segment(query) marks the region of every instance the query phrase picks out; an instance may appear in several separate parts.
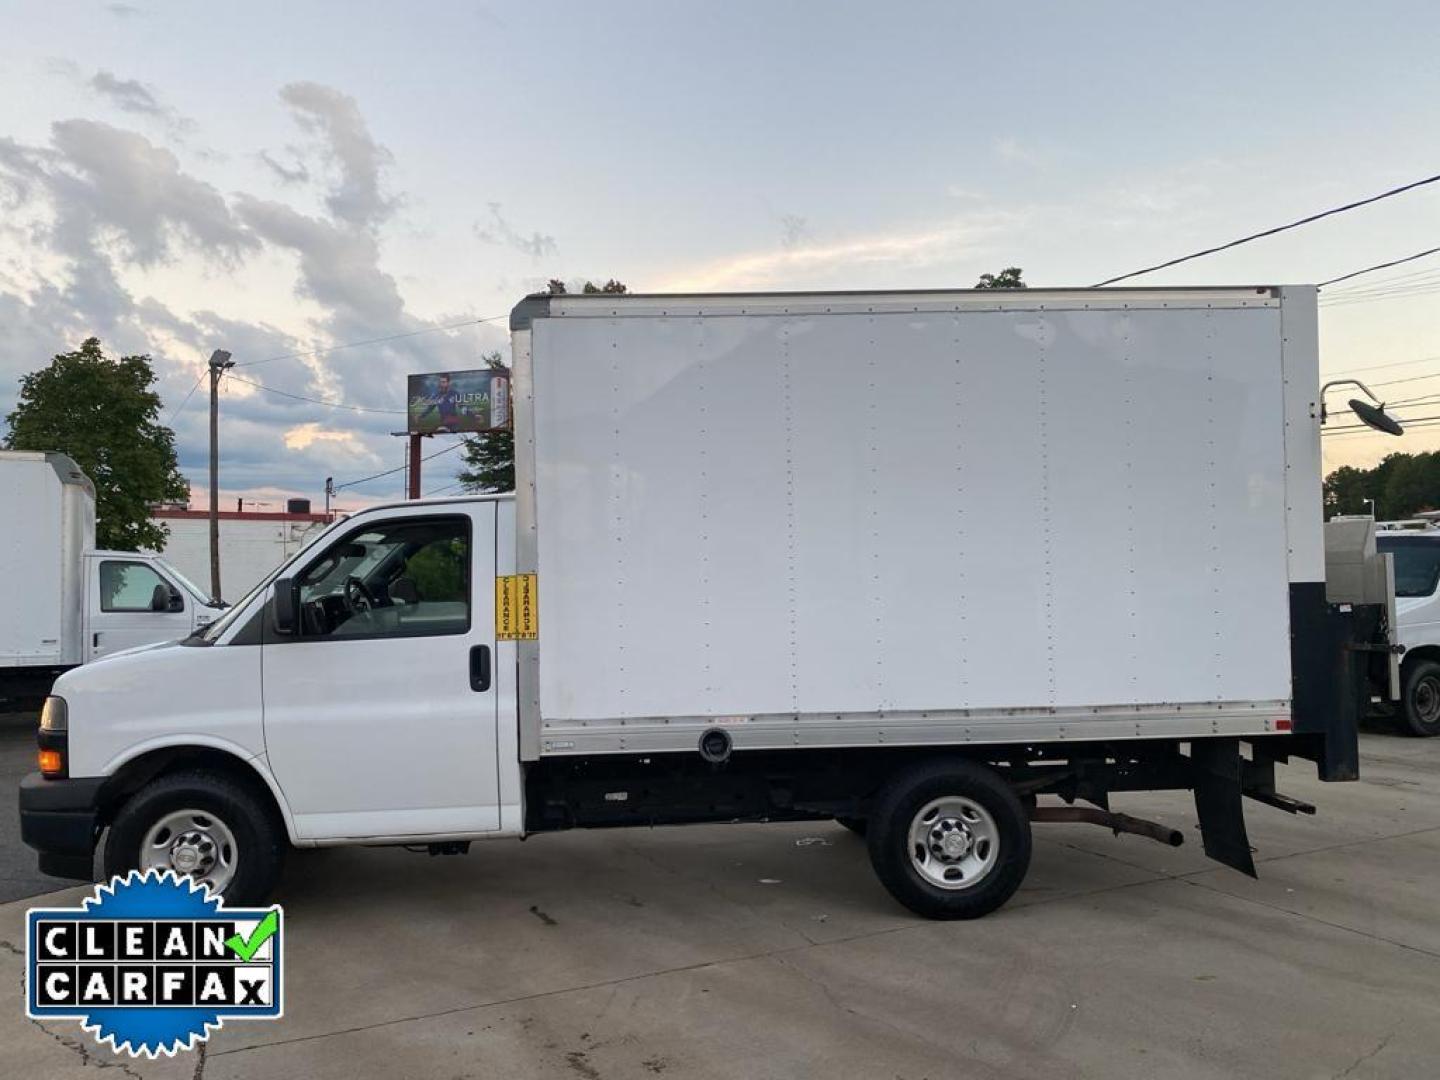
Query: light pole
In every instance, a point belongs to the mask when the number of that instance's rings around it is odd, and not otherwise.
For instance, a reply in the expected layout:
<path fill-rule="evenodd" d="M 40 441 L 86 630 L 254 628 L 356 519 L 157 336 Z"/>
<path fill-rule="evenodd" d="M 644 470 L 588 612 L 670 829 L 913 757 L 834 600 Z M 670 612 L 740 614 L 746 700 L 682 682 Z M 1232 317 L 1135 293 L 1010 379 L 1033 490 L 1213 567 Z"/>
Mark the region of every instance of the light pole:
<path fill-rule="evenodd" d="M 209 539 L 212 600 L 218 604 L 221 600 L 218 501 L 218 385 L 224 371 L 234 366 L 230 353 L 224 350 L 214 350 L 209 362 L 210 395 L 209 432 L 210 436 L 209 467 L 210 500 L 209 509 Z"/>
<path fill-rule="evenodd" d="M 1371 498 L 1365 498 L 1361 501 L 1368 505 L 1371 518 L 1374 519 L 1375 515 L 1375 500 Z"/>

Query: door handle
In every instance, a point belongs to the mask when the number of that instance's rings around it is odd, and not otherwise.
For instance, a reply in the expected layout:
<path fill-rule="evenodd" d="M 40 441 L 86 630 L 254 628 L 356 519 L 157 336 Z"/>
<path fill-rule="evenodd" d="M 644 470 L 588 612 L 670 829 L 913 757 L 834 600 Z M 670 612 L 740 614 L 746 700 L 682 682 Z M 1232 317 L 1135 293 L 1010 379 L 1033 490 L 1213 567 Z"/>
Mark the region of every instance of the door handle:
<path fill-rule="evenodd" d="M 477 692 L 483 692 L 489 690 L 491 683 L 491 653 L 488 645 L 476 645 L 470 651 L 470 682 L 472 689 Z"/>

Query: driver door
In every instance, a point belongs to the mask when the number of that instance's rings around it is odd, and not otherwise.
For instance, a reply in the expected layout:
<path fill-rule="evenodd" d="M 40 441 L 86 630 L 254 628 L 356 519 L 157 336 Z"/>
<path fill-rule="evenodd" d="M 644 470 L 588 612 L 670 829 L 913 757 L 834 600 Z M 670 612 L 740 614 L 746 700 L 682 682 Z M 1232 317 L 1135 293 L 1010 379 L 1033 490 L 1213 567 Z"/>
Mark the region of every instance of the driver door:
<path fill-rule="evenodd" d="M 338 536 L 295 574 L 302 611 L 296 635 L 276 635 L 267 612 L 262 647 L 265 741 L 272 770 L 292 810 L 299 836 L 312 840 L 460 836 L 499 829 L 497 701 L 493 675 L 494 637 L 495 503 L 483 502 L 453 507 L 415 507 L 365 521 Z"/>
<path fill-rule="evenodd" d="M 149 562 L 116 554 L 86 556 L 86 586 L 87 592 L 85 654 L 86 662 L 139 646 L 183 638 L 191 632 L 193 615 L 188 608 L 192 601 Z"/>

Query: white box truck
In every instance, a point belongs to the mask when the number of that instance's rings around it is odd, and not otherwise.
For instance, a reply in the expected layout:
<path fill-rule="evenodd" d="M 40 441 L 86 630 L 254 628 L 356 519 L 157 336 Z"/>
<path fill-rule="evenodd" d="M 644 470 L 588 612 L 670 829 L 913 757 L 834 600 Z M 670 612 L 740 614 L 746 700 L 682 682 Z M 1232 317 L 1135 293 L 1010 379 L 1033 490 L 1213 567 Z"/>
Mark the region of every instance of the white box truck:
<path fill-rule="evenodd" d="M 832 818 L 865 835 L 874 869 L 897 900 L 927 917 L 975 917 L 1005 903 L 1028 868 L 1032 822 L 1086 821 L 1179 844 L 1178 832 L 1110 810 L 1111 796 L 1140 789 L 1193 789 L 1206 852 L 1253 875 L 1241 804 L 1246 797 L 1292 812 L 1314 810 L 1275 792 L 1275 763 L 1304 756 L 1329 780 L 1355 779 L 1363 645 L 1385 646 L 1367 606 L 1327 604 L 1321 510 L 1315 289 L 1271 288 L 529 297 L 512 312 L 517 493 L 371 507 L 338 524 L 197 636 L 63 675 L 43 713 L 38 738 L 48 766 L 21 785 L 22 832 L 49 873 L 87 877 L 103 829 L 106 872 L 169 867 L 247 901 L 271 889 L 287 845 L 416 844 L 451 853 L 479 840 L 582 827 Z"/>
<path fill-rule="evenodd" d="M 95 497 L 93 485 L 71 458 L 59 453 L 0 451 L 0 503 L 6 522 L 0 529 L 0 580 L 6 584 L 6 598 L 0 605 L 0 710 L 43 699 L 55 678 L 65 670 L 133 647 L 185 637 L 218 613 L 194 585 L 154 554 L 95 550 Z"/>

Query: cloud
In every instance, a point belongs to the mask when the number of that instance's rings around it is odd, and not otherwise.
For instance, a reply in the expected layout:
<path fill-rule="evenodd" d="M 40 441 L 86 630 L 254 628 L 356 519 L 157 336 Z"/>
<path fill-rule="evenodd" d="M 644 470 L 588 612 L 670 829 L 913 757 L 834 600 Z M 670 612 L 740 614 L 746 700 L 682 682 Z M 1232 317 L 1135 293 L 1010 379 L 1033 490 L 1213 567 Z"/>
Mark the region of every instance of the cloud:
<path fill-rule="evenodd" d="M 781 247 L 787 250 L 793 250 L 809 242 L 813 242 L 813 237 L 809 229 L 807 219 L 798 215 L 788 214 L 781 217 L 780 221 L 782 232 L 781 241 Z"/>
<path fill-rule="evenodd" d="M 1013 136 L 1004 136 L 995 140 L 993 147 L 993 154 L 1003 162 L 1028 166 L 1034 168 L 1047 164 L 1053 155 L 1037 147 L 1025 143 Z"/>
<path fill-rule="evenodd" d="M 122 19 L 127 19 L 145 14 L 142 8 L 126 3 L 110 3 L 106 5 L 106 10 L 115 17 Z"/>
<path fill-rule="evenodd" d="M 741 254 L 680 272 L 654 287 L 661 291 L 709 291 L 794 286 L 814 281 L 820 276 L 867 267 L 914 269 L 963 258 L 997 227 L 1008 222 L 1011 215 L 992 215 L 958 219 L 929 229 L 858 237 L 826 244 L 801 243 L 772 250 Z"/>
<path fill-rule="evenodd" d="M 284 434 L 283 440 L 286 447 L 293 450 L 304 450 L 317 443 L 334 443 L 345 449 L 378 464 L 380 458 L 361 444 L 354 431 L 341 429 L 326 429 L 317 422 L 309 421 L 288 429 Z"/>
<path fill-rule="evenodd" d="M 381 188 L 381 173 L 393 160 L 392 153 L 372 138 L 355 99 L 332 88 L 311 82 L 295 82 L 282 87 L 281 97 L 290 107 L 302 129 L 319 138 L 325 156 L 338 172 L 337 181 L 326 200 L 330 212 L 339 220 L 358 227 L 374 228 L 391 216 L 396 206 L 395 200 L 383 194 Z"/>
<path fill-rule="evenodd" d="M 154 120 L 163 125 L 171 136 L 178 140 L 194 131 L 197 127 L 196 122 L 161 102 L 152 87 L 134 79 L 123 79 L 103 68 L 83 83 L 87 88 L 120 111 Z M 72 67 L 69 76 L 78 79 L 78 72 Z"/>
<path fill-rule="evenodd" d="M 405 377 L 413 372 L 475 367 L 482 353 L 503 345 L 503 328 L 469 327 L 328 354 L 325 347 L 457 323 L 476 313 L 445 311 L 425 319 L 409 309 L 394 277 L 382 263 L 381 231 L 400 203 L 385 187 L 391 155 L 370 133 L 353 98 L 316 84 L 293 84 L 280 95 L 311 141 L 268 157 L 299 184 L 319 180 L 326 196 L 317 212 L 245 192 L 227 196 L 180 164 L 171 148 L 138 132 L 87 118 L 57 122 L 41 145 L 0 137 L 0 410 L 1 417 L 13 404 L 17 376 L 95 334 L 112 355 L 144 352 L 154 356 L 166 423 L 173 421 L 181 469 L 193 479 L 205 476 L 207 439 L 203 386 L 178 413 L 212 348 L 225 347 L 243 362 L 293 356 L 240 372 L 274 390 L 380 408 L 403 408 Z M 236 381 L 222 383 L 222 484 L 236 494 L 261 489 L 315 493 L 327 474 L 342 483 L 399 462 L 395 415 L 350 413 L 272 394 Z M 167 291 L 161 300 L 138 291 L 138 283 L 172 280 L 174 265 L 189 273 L 208 266 L 222 280 L 278 265 L 255 260 L 268 250 L 285 256 L 277 264 L 297 268 L 293 288 L 313 320 L 302 329 L 231 317 L 222 310 L 181 310 Z M 94 89 L 137 120 L 153 119 L 166 106 L 151 87 L 110 76 Z M 398 490 L 398 476 L 348 493 L 352 502 Z M 427 470 L 427 482 L 449 483 L 453 454 Z"/>
<path fill-rule="evenodd" d="M 277 178 L 284 184 L 295 184 L 308 183 L 311 177 L 310 172 L 302 160 L 296 159 L 293 166 L 286 166 L 276 159 L 270 152 L 262 150 L 256 155 L 259 160 L 270 169 Z"/>
<path fill-rule="evenodd" d="M 488 226 L 477 222 L 473 229 L 482 242 L 507 246 L 535 260 L 558 255 L 558 244 L 553 236 L 536 231 L 527 236 L 516 231 L 501 213 L 501 204 L 497 202 L 488 203 L 491 218 Z"/>
<path fill-rule="evenodd" d="M 57 231 L 76 233 L 66 253 L 82 258 L 85 252 L 74 245 L 93 240 L 96 229 L 117 235 L 129 249 L 129 260 L 144 266 L 168 259 L 180 245 L 214 260 L 231 264 L 258 244 L 239 224 L 219 192 L 211 185 L 182 172 L 174 153 L 137 134 L 98 121 L 74 119 L 52 124 L 52 142 L 57 155 L 46 175 L 59 210 Z"/>
<path fill-rule="evenodd" d="M 89 86 L 123 111 L 147 115 L 161 116 L 166 113 L 151 90 L 137 80 L 121 80 L 108 71 L 100 70 L 89 81 Z"/>

